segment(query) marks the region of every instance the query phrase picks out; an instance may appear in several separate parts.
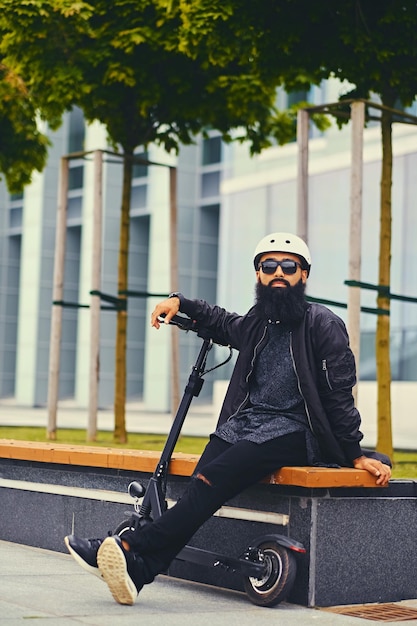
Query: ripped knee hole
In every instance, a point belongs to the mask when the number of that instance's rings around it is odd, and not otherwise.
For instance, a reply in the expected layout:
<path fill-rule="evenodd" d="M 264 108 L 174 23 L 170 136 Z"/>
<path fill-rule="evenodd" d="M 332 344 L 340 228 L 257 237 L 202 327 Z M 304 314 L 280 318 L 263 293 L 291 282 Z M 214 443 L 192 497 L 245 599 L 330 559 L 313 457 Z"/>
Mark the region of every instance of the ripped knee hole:
<path fill-rule="evenodd" d="M 197 479 L 202 481 L 205 484 L 211 487 L 213 486 L 210 480 L 206 478 L 203 474 L 199 473 L 196 476 Z"/>

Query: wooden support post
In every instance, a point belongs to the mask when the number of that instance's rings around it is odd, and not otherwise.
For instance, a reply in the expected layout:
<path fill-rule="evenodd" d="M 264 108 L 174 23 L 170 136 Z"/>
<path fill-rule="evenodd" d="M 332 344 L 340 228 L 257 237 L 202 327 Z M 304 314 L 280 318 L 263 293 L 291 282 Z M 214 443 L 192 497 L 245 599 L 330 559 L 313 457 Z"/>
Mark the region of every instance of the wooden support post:
<path fill-rule="evenodd" d="M 57 219 L 56 226 L 55 247 L 53 289 L 53 302 L 59 302 L 63 301 L 66 240 L 67 218 L 67 205 L 69 161 L 66 157 L 61 157 L 60 165 Z M 59 305 L 53 305 L 51 316 L 48 391 L 48 412 L 47 439 L 56 440 L 57 409 L 59 394 L 59 378 L 63 307 Z"/>
<path fill-rule="evenodd" d="M 299 109 L 297 116 L 297 134 L 298 156 L 297 200 L 297 234 L 307 242 L 308 240 L 308 168 L 309 114 L 307 110 Z"/>
<path fill-rule="evenodd" d="M 97 421 L 99 378 L 100 323 L 101 299 L 99 295 L 92 295 L 90 303 L 90 359 L 89 382 L 89 403 L 88 422 L 87 441 L 93 441 L 96 439 L 97 431 Z M 93 212 L 92 247 L 92 267 L 91 290 L 96 292 L 101 290 L 102 235 L 102 178 L 103 154 L 101 150 L 94 151 L 94 189 Z"/>
<path fill-rule="evenodd" d="M 170 200 L 170 292 L 178 291 L 178 257 L 177 234 L 177 169 L 174 167 L 169 167 Z M 173 415 L 175 415 L 180 402 L 179 395 L 179 330 L 173 328 L 171 334 L 171 356 L 172 360 L 171 375 L 171 410 Z"/>
<path fill-rule="evenodd" d="M 350 207 L 350 232 L 349 255 L 349 280 L 361 281 L 361 254 L 362 232 L 362 196 L 363 174 L 363 139 L 365 116 L 365 103 L 360 101 L 351 103 L 352 150 L 351 155 L 351 184 Z M 359 370 L 360 348 L 360 325 L 361 291 L 359 287 L 348 287 L 348 320 L 347 324 L 351 348 L 355 357 L 357 368 Z M 357 398 L 357 386 L 354 390 L 355 401 Z"/>

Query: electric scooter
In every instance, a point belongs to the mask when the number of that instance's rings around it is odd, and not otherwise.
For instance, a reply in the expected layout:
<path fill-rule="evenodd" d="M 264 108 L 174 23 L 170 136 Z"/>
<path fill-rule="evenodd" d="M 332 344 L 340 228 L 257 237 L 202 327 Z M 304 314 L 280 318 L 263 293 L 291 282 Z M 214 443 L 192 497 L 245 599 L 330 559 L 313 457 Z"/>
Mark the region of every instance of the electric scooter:
<path fill-rule="evenodd" d="M 242 575 L 245 592 L 252 603 L 259 606 L 273 607 L 288 597 L 294 583 L 297 569 L 296 554 L 307 552 L 302 544 L 286 536 L 279 534 L 267 534 L 255 538 L 241 556 L 233 557 L 186 545 L 175 558 L 179 560 L 209 567 L 218 567 Z M 230 361 L 234 352 L 229 345 L 229 355 L 226 360 L 206 370 L 208 354 L 214 343 L 207 330 L 198 328 L 195 322 L 187 317 L 176 315 L 169 322 L 184 331 L 194 331 L 204 341 L 192 369 L 181 401 L 156 468 L 145 489 L 143 485 L 135 481 L 129 484 L 128 493 L 134 500 L 134 511 L 129 519 L 120 524 L 114 532 L 120 536 L 128 529 L 140 529 L 160 517 L 167 508 L 166 491 L 169 463 L 193 398 L 198 396 L 204 383 L 203 376 Z"/>

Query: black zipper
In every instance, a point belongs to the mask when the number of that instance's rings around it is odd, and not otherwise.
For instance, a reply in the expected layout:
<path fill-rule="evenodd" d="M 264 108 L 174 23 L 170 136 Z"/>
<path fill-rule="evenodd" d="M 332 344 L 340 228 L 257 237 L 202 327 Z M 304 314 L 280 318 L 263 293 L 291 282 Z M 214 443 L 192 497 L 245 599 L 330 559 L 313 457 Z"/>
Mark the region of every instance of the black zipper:
<path fill-rule="evenodd" d="M 310 429 L 313 434 L 315 434 L 312 424 L 311 418 L 307 402 L 302 392 L 299 375 L 297 369 L 293 352 L 292 338 L 293 338 L 292 332 L 290 332 L 290 353 L 292 361 L 293 367 L 297 380 L 297 386 L 304 403 L 306 414 Z"/>
<path fill-rule="evenodd" d="M 324 370 L 327 383 L 330 390 L 333 390 L 332 386 L 329 379 L 329 375 L 327 367 L 327 361 L 328 360 L 324 359 L 322 361 L 322 370 L 323 372 Z"/>
<path fill-rule="evenodd" d="M 246 383 L 248 383 L 250 377 L 253 371 L 255 360 L 257 355 L 257 351 L 260 345 L 263 341 L 265 337 L 267 330 L 267 326 L 265 326 L 264 331 L 262 336 L 258 342 L 255 346 L 253 351 L 253 355 L 251 360 L 250 369 L 246 377 Z M 249 390 L 245 396 L 241 403 L 237 409 L 227 420 L 228 422 L 232 418 L 243 408 L 247 401 L 249 397 Z"/>

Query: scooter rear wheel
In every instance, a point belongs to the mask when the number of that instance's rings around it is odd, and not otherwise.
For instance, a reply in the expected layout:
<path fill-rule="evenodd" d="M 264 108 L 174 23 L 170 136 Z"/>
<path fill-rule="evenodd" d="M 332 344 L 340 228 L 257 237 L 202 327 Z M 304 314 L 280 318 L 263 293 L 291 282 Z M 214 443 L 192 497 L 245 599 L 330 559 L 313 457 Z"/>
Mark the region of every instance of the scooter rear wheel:
<path fill-rule="evenodd" d="M 122 522 L 114 529 L 112 534 L 115 535 L 122 537 L 125 532 L 131 530 L 131 524 L 129 519 L 127 519 Z"/>
<path fill-rule="evenodd" d="M 289 595 L 295 580 L 297 566 L 295 557 L 289 550 L 275 542 L 271 541 L 267 541 L 258 545 L 258 548 L 262 551 L 267 567 L 265 575 L 261 578 L 245 577 L 244 582 L 245 591 L 252 603 L 259 606 L 268 607 L 274 606 L 281 602 Z"/>
<path fill-rule="evenodd" d="M 117 535 L 122 537 L 125 532 L 132 530 L 132 518 L 129 518 L 120 523 L 113 531 L 113 535 Z M 138 529 L 139 531 L 151 522 L 150 518 L 146 518 L 142 517 L 139 523 Z"/>

